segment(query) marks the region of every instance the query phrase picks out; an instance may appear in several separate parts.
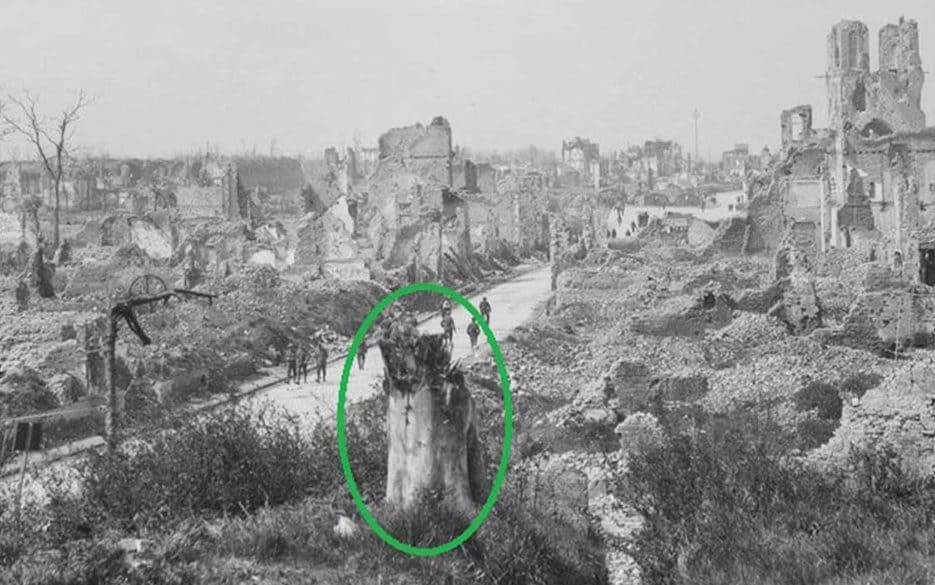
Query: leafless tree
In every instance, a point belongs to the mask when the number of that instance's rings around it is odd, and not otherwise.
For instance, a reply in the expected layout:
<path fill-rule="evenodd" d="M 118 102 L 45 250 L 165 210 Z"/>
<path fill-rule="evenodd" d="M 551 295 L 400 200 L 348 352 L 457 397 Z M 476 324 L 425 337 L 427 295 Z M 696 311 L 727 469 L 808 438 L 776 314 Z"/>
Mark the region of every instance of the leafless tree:
<path fill-rule="evenodd" d="M 26 91 L 22 96 L 10 96 L 9 101 L 14 112 L 0 111 L 3 122 L 7 129 L 24 137 L 36 150 L 39 159 L 52 182 L 54 198 L 53 221 L 53 249 L 57 249 L 60 243 L 60 203 L 66 167 L 69 157 L 75 125 L 80 118 L 83 109 L 89 103 L 85 91 L 79 91 L 74 104 L 55 118 L 43 118 L 38 111 L 38 99 Z"/>

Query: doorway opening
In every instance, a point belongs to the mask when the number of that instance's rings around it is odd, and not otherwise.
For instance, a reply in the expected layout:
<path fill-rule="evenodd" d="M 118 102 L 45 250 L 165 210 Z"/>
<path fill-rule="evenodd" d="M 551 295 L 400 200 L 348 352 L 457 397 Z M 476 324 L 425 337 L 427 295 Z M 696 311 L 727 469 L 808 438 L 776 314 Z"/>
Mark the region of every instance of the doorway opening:
<path fill-rule="evenodd" d="M 935 286 L 935 247 L 919 247 L 920 268 L 920 282 L 929 286 Z"/>

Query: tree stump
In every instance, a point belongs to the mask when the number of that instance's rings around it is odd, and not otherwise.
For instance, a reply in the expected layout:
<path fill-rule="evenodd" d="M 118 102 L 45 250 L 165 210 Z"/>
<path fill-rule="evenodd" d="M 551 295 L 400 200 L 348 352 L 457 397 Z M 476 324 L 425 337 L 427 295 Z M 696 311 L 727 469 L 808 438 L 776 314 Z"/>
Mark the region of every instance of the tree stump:
<path fill-rule="evenodd" d="M 379 343 L 385 366 L 384 389 L 388 395 L 387 431 L 389 451 L 386 502 L 408 508 L 419 503 L 424 496 L 436 497 L 456 509 L 470 514 L 486 499 L 488 488 L 482 447 L 478 438 L 474 401 L 465 385 L 463 372 L 451 365 L 451 355 L 441 335 L 419 335 L 413 326 L 398 319 Z"/>
<path fill-rule="evenodd" d="M 40 297 L 45 298 L 55 298 L 55 293 L 53 283 L 54 270 L 52 266 L 45 262 L 42 247 L 40 244 L 33 253 L 28 275 L 29 284 L 35 289 Z"/>

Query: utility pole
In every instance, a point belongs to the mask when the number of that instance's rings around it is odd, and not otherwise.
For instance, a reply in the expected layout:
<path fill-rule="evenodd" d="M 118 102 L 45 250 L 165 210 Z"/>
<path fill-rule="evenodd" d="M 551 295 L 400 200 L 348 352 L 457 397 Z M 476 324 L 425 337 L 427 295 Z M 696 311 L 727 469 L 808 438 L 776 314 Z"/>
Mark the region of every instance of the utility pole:
<path fill-rule="evenodd" d="M 693 112 L 694 128 L 694 161 L 697 166 L 699 159 L 699 128 L 698 124 L 700 117 L 700 113 L 696 108 Z"/>
<path fill-rule="evenodd" d="M 134 298 L 116 303 L 109 312 L 109 327 L 104 349 L 105 353 L 104 375 L 107 398 L 105 416 L 105 435 L 108 451 L 113 452 L 117 447 L 120 422 L 118 407 L 118 394 L 116 384 L 116 346 L 120 321 L 125 321 L 130 331 L 136 335 L 144 346 L 151 344 L 151 340 L 144 331 L 135 316 L 134 308 L 157 303 L 167 303 L 170 298 L 179 298 L 183 295 L 207 299 L 210 305 L 216 295 L 183 289 L 175 289 L 170 291 L 151 296 Z"/>

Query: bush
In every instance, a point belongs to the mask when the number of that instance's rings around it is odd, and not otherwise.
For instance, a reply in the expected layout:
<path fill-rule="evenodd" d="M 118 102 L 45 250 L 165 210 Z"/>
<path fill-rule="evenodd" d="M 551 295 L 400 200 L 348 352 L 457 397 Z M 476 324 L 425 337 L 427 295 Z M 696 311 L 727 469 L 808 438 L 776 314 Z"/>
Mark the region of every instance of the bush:
<path fill-rule="evenodd" d="M 322 481 L 328 471 L 317 467 L 314 446 L 296 420 L 268 408 L 256 413 L 241 407 L 232 407 L 206 415 L 181 421 L 170 431 L 158 433 L 152 440 L 125 445 L 115 453 L 90 454 L 82 470 L 81 496 L 59 495 L 63 502 L 71 501 L 90 523 L 90 510 L 97 510 L 108 524 L 131 530 L 169 523 L 195 515 L 216 514 L 242 514 L 266 505 L 274 505 L 298 499 L 312 486 Z"/>
<path fill-rule="evenodd" d="M 666 444 L 633 458 L 622 488 L 624 496 L 645 519 L 631 550 L 647 584 L 706 583 L 732 584 L 751 583 L 819 583 L 828 579 L 890 571 L 901 574 L 918 570 L 918 559 L 935 553 L 935 531 L 929 525 L 935 514 L 935 484 L 906 476 L 894 452 L 858 452 L 852 460 L 856 471 L 850 482 L 838 477 L 829 477 L 787 459 L 783 444 L 763 434 L 741 416 L 673 436 Z"/>
<path fill-rule="evenodd" d="M 841 388 L 842 392 L 855 394 L 858 397 L 862 397 L 867 391 L 879 385 L 883 379 L 879 374 L 860 372 L 849 377 L 841 383 Z"/>
<path fill-rule="evenodd" d="M 434 585 L 444 581 L 440 575 L 451 575 L 454 582 L 496 583 L 500 585 L 536 585 L 550 583 L 572 583 L 583 585 L 600 585 L 608 583 L 601 540 L 593 534 L 583 532 L 563 520 L 541 513 L 513 494 L 517 491 L 507 486 L 487 521 L 464 545 L 449 555 L 416 561 L 389 548 L 375 539 L 365 539 L 365 546 L 377 546 L 374 556 L 383 558 L 382 564 L 417 572 L 419 584 Z M 472 520 L 427 496 L 422 502 L 405 513 L 385 505 L 377 510 L 387 531 L 401 541 L 418 546 L 435 546 L 454 538 L 467 527 Z"/>
<path fill-rule="evenodd" d="M 796 408 L 801 412 L 805 412 L 814 410 L 819 418 L 827 420 L 839 420 L 842 412 L 842 401 L 838 389 L 833 385 L 821 382 L 811 382 L 794 395 Z"/>
<path fill-rule="evenodd" d="M 37 562 L 33 559 L 27 559 L 12 566 L 7 573 L 0 574 L 0 584 L 13 583 L 20 585 L 100 585 L 106 584 L 133 585 L 179 585 L 200 581 L 196 572 L 186 561 L 191 553 L 178 547 L 160 550 L 152 562 L 133 567 L 124 562 L 124 552 L 111 537 L 97 540 L 79 540 L 70 542 L 41 562 Z"/>
<path fill-rule="evenodd" d="M 345 431 L 349 458 L 356 483 L 366 501 L 379 501 L 384 498 L 386 490 L 388 446 L 386 432 L 386 396 L 382 394 L 347 406 Z M 347 493 L 336 438 L 336 429 L 334 421 L 320 422 L 311 434 L 315 452 L 315 463 L 322 472 L 321 480 L 314 485 L 312 493 L 320 497 L 338 491 Z"/>
<path fill-rule="evenodd" d="M 54 392 L 48 388 L 44 377 L 35 370 L 28 368 L 22 368 L 7 372 L 3 378 L 3 384 L 7 388 L 0 388 L 0 414 L 11 417 L 42 412 L 54 409 L 59 406 L 59 401 Z"/>
<path fill-rule="evenodd" d="M 838 420 L 829 420 L 809 417 L 798 422 L 796 428 L 797 440 L 799 449 L 806 451 L 817 448 L 825 444 L 829 441 L 840 424 Z"/>
<path fill-rule="evenodd" d="M 557 583 L 572 583 L 584 585 L 608 584 L 603 542 L 594 533 L 585 533 L 561 519 L 552 517 L 528 506 L 508 487 L 502 494 L 487 523 L 482 527 L 469 550 L 473 553 L 475 561 L 483 567 L 488 582 L 510 585 Z"/>

